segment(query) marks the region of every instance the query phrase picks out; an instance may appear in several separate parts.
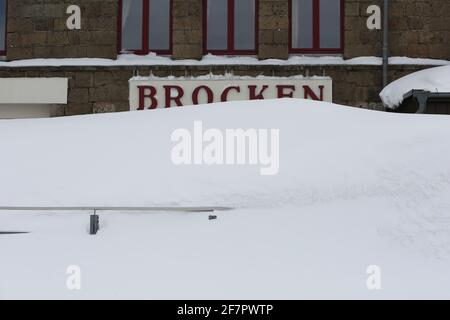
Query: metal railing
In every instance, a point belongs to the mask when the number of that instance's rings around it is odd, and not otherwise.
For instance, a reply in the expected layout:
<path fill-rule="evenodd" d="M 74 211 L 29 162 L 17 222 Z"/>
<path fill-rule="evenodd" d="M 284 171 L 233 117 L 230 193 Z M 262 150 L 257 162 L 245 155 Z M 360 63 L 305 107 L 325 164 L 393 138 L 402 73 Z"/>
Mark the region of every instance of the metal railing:
<path fill-rule="evenodd" d="M 126 207 L 128 206 L 120 207 L 96 206 L 65 207 L 63 206 L 60 207 L 44 206 L 41 207 L 37 206 L 0 206 L 0 211 L 89 211 L 93 212 L 104 211 L 119 211 L 132 212 L 134 211 L 147 212 L 203 212 L 226 211 L 234 209 L 230 207 L 218 207 L 212 206 L 200 207 L 167 207 L 169 206 L 161 207 Z"/>
<path fill-rule="evenodd" d="M 233 209 L 229 207 L 216 207 L 212 206 L 208 207 L 112 207 L 102 206 L 94 207 L 96 206 L 70 207 L 55 207 L 47 206 L 49 207 L 17 206 L 0 206 L 0 211 L 33 211 L 37 212 L 44 211 L 80 211 L 78 212 L 86 211 L 90 212 L 90 224 L 89 233 L 92 235 L 96 235 L 100 228 L 100 218 L 97 213 L 100 211 L 111 211 L 134 212 L 188 212 L 192 213 L 197 212 L 205 212 L 212 213 L 216 211 L 227 211 Z M 18 232 L 9 231 L 5 232 L 0 232 L 0 235 L 25 234 L 29 232 Z M 210 215 L 209 220 L 216 220 L 217 216 Z"/>

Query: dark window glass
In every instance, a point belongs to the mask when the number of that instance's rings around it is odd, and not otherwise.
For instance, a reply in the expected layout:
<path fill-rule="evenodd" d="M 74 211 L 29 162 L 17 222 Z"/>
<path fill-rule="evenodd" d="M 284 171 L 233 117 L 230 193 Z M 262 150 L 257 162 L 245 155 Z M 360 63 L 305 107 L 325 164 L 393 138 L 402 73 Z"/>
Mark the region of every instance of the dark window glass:
<path fill-rule="evenodd" d="M 6 0 L 0 0 L 0 52 L 3 53 L 5 52 L 6 48 Z"/>
<path fill-rule="evenodd" d="M 143 36 L 143 16 L 142 12 L 143 6 L 143 0 L 122 0 L 122 51 L 131 51 L 142 50 L 143 48 L 142 40 Z"/>
<path fill-rule="evenodd" d="M 342 47 L 341 32 L 343 20 L 341 11 L 343 0 L 290 0 L 291 12 L 291 51 L 298 52 L 342 52 Z"/>
<path fill-rule="evenodd" d="M 255 7 L 255 0 L 239 0 L 235 1 L 234 12 L 234 23 L 235 21 L 234 30 L 235 35 L 234 42 L 234 48 L 237 50 L 251 50 L 255 49 L 255 14 L 256 16 Z"/>
<path fill-rule="evenodd" d="M 149 41 L 150 49 L 161 50 L 170 50 L 170 0 L 151 0 L 149 8 Z"/>
<path fill-rule="evenodd" d="M 172 0 L 122 0 L 122 23 L 121 52 L 133 52 L 145 54 L 151 51 L 159 53 L 170 53 L 171 47 L 171 10 Z"/>
<path fill-rule="evenodd" d="M 226 50 L 228 47 L 228 0 L 208 0 L 207 5 L 207 35 L 208 50 Z"/>
<path fill-rule="evenodd" d="M 341 7 L 339 0 L 320 0 L 320 48 L 339 48 L 341 44 L 341 11 L 340 13 Z"/>
<path fill-rule="evenodd" d="M 313 48 L 313 0 L 294 0 L 292 3 L 292 44 L 294 48 Z"/>
<path fill-rule="evenodd" d="M 257 15 L 256 0 L 206 0 L 206 38 L 206 50 L 210 52 L 219 52 L 224 54 L 255 53 L 256 47 L 255 43 L 256 37 L 256 17 Z"/>

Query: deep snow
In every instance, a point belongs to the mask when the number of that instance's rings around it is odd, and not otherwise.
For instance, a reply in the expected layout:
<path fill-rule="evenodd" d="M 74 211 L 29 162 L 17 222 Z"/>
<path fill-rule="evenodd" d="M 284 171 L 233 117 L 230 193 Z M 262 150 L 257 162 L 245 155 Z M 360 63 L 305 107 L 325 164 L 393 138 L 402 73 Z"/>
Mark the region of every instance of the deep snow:
<path fill-rule="evenodd" d="M 0 235 L 0 298 L 355 298 L 450 298 L 450 141 L 450 118 L 445 116 L 391 114 L 303 100 L 290 99 L 231 103 L 138 112 L 53 119 L 0 121 L 0 206 L 13 205 L 210 205 L 233 206 L 237 210 L 219 213 L 218 221 L 209 221 L 207 214 L 159 213 L 101 213 L 102 230 L 95 238 L 87 235 L 88 213 L 0 213 L 0 231 L 32 231 L 27 235 Z M 207 128 L 280 128 L 280 173 L 276 176 L 261 176 L 256 166 L 175 166 L 170 162 L 171 134 L 176 128 L 192 128 L 195 120 L 202 120 Z M 66 289 L 66 267 L 74 264 L 82 267 L 82 291 L 74 292 Z M 369 291 L 366 287 L 366 267 L 377 264 L 382 270 L 382 291 Z"/>

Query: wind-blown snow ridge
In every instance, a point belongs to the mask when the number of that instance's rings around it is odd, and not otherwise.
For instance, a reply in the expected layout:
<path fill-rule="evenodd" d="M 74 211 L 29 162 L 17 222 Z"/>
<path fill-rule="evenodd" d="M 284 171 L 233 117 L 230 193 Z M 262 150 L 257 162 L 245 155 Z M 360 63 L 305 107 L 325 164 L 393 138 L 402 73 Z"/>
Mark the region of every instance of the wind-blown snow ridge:
<path fill-rule="evenodd" d="M 311 203 L 368 197 L 428 197 L 447 189 L 450 176 L 450 153 L 447 138 L 450 134 L 450 118 L 421 117 L 383 113 L 306 100 L 286 99 L 227 103 L 149 111 L 35 120 L 0 120 L 0 206 L 194 206 L 269 207 L 285 204 L 307 205 Z M 171 140 L 171 133 L 178 128 L 192 129 L 196 120 L 202 120 L 205 128 L 232 129 L 280 129 L 280 173 L 275 176 L 261 176 L 258 166 L 175 166 L 170 159 L 174 144 Z M 442 184 L 441 190 L 431 190 L 426 186 Z"/>

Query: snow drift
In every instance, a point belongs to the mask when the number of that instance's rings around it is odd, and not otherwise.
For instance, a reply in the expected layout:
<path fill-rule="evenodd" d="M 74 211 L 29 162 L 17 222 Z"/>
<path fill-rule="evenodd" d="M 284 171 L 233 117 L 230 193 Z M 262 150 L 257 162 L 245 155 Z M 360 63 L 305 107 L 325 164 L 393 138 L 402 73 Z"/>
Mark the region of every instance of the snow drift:
<path fill-rule="evenodd" d="M 384 88 L 380 94 L 380 96 L 385 106 L 395 110 L 404 100 L 404 95 L 413 90 L 422 90 L 437 93 L 450 92 L 450 66 L 441 66 L 420 71 L 410 74 L 393 82 Z"/>
<path fill-rule="evenodd" d="M 215 205 L 240 207 L 273 205 L 290 203 L 303 204 L 316 201 L 397 194 L 424 196 L 430 191 L 423 186 L 445 183 L 450 174 L 448 140 L 450 119 L 446 117 L 429 117 L 401 116 L 303 100 L 275 100 L 266 101 L 231 103 L 139 112 L 53 119 L 0 121 L 0 206 L 132 206 Z M 235 128 L 280 129 L 280 151 L 279 175 L 262 177 L 257 166 L 177 166 L 171 160 L 171 151 L 175 144 L 171 140 L 172 133 L 179 128 L 193 129 L 195 120 L 201 120 L 205 128 L 229 129 Z"/>
<path fill-rule="evenodd" d="M 218 219 L 210 222 L 204 213 L 101 213 L 101 232 L 93 238 L 87 234 L 88 213 L 22 213 L 0 212 L 0 231 L 30 231 L 31 234 L 0 236 L 0 298 L 116 299 L 121 298 L 152 299 L 332 299 L 450 298 L 450 276 L 450 118 L 445 116 L 391 114 L 303 100 L 275 100 L 231 103 L 139 112 L 41 120 L 0 120 L 0 205 L 181 205 L 209 205 L 234 206 L 235 210 L 218 214 Z M 171 133 L 178 128 L 192 128 L 195 120 L 201 120 L 207 128 L 278 128 L 280 132 L 280 172 L 274 176 L 261 176 L 257 166 L 175 166 L 170 160 L 172 146 Z M 66 288 L 67 266 L 78 265 L 82 272 L 82 290 L 73 292 Z M 378 265 L 382 273 L 382 288 L 371 292 L 366 285 L 368 266 Z"/>

